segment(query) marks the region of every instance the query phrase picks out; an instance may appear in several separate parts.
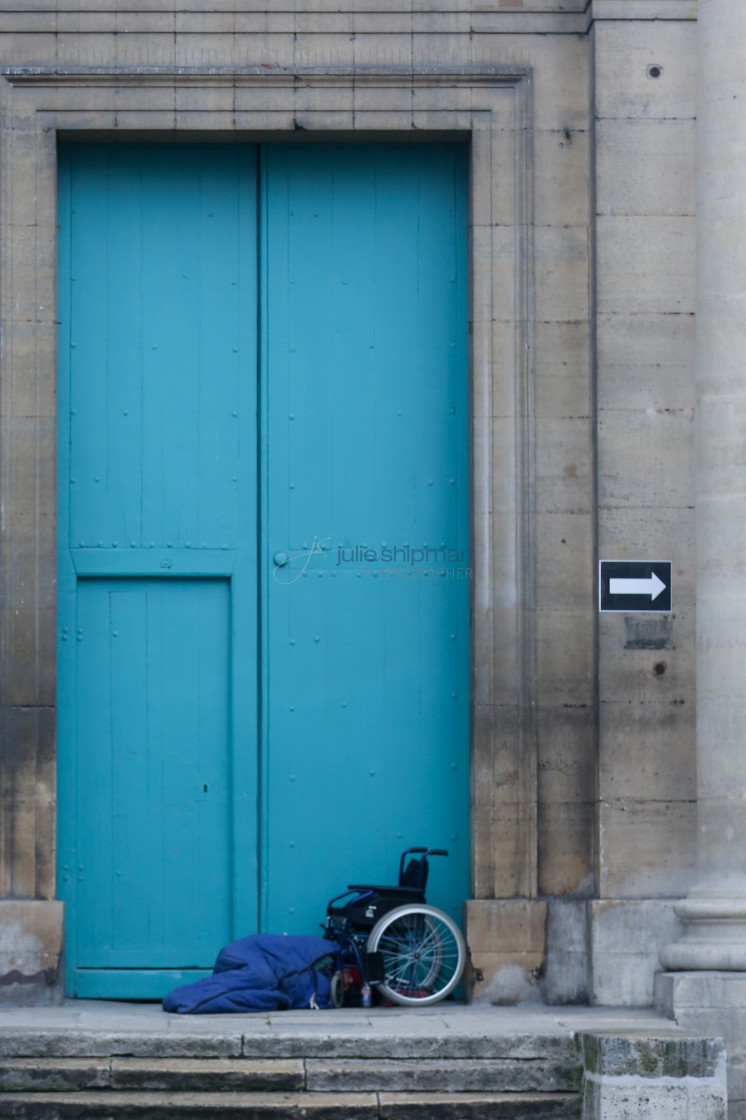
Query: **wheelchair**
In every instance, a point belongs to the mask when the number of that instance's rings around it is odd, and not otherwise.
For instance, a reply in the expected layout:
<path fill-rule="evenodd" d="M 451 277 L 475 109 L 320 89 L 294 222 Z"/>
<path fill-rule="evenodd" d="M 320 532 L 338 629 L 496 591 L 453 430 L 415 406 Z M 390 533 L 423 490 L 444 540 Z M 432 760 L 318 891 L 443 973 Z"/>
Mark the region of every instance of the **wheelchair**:
<path fill-rule="evenodd" d="M 460 929 L 447 913 L 426 904 L 425 891 L 429 869 L 428 856 L 448 856 L 446 850 L 415 847 L 403 851 L 400 861 L 398 886 L 352 885 L 328 902 L 324 936 L 337 943 L 341 965 L 357 969 L 363 986 L 376 987 L 382 998 L 396 1004 L 408 1006 L 425 1006 L 442 1000 L 454 991 L 464 971 L 467 951 Z M 341 1006 L 344 998 L 344 978 L 341 966 L 332 979 L 332 1000 L 335 1007 Z"/>

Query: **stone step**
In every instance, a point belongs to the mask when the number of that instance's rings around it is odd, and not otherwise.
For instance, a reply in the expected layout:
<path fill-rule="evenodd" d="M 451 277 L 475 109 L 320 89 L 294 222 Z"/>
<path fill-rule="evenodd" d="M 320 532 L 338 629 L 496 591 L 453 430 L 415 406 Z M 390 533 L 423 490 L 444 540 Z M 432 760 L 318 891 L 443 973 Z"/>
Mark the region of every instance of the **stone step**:
<path fill-rule="evenodd" d="M 99 1090 L 202 1092 L 308 1091 L 313 1092 L 578 1092 L 580 1067 L 574 1063 L 528 1059 L 524 1060 L 358 1059 L 257 1059 L 19 1058 L 0 1060 L 0 1093 Z"/>
<path fill-rule="evenodd" d="M 246 1093 L 240 1092 L 188 1093 L 86 1092 L 73 1093 L 5 1093 L 0 1101 L 1 1115 L 8 1120 L 373 1120 L 580 1120 L 580 1102 L 577 1094 L 469 1093 Z"/>
<path fill-rule="evenodd" d="M 112 1090 L 218 1092 L 298 1091 L 305 1088 L 305 1071 L 303 1060 L 204 1059 L 56 1058 L 0 1059 L 0 1093 L 91 1090 Z M 0 1116 L 5 1098 L 0 1096 Z"/>
<path fill-rule="evenodd" d="M 443 1027 L 436 1033 L 427 1018 L 416 1016 L 417 1030 L 398 1031 L 395 1021 L 385 1030 L 357 1030 L 338 1013 L 321 1013 L 306 1030 L 284 1029 L 282 1024 L 273 1022 L 270 1029 L 204 1029 L 201 1023 L 184 1023 L 180 1016 L 171 1029 L 122 1031 L 48 1028 L 26 1029 L 9 1026 L 0 1028 L 0 1058 L 51 1057 L 230 1058 L 272 1059 L 277 1058 L 457 1059 L 544 1060 L 575 1065 L 578 1060 L 576 1043 L 569 1030 L 563 1033 L 506 1034 L 493 1031 L 469 1032 L 450 1032 Z"/>

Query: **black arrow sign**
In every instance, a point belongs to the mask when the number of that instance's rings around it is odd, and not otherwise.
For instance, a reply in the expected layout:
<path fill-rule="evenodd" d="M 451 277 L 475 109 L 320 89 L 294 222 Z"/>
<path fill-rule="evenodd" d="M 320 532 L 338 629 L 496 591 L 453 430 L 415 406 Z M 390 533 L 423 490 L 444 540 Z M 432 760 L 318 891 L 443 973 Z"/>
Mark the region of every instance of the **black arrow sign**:
<path fill-rule="evenodd" d="M 618 561 L 600 560 L 599 565 L 599 611 L 604 612 L 615 612 L 634 613 L 647 612 L 670 613 L 672 609 L 672 563 L 665 561 Z"/>

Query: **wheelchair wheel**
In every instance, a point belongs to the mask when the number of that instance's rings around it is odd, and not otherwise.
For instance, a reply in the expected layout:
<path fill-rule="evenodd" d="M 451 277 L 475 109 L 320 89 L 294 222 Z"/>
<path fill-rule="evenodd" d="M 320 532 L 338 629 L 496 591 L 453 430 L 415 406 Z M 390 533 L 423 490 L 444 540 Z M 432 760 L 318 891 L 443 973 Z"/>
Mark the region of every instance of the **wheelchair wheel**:
<path fill-rule="evenodd" d="M 446 997 L 456 987 L 464 970 L 466 959 L 466 946 L 459 928 L 449 916 L 436 908 L 425 905 L 410 904 L 391 910 L 380 919 L 370 933 L 367 944 L 367 951 L 382 953 L 385 980 L 377 985 L 383 996 L 398 1004 L 421 1006 L 434 1003 Z"/>
<path fill-rule="evenodd" d="M 344 999 L 344 977 L 341 969 L 337 969 L 334 973 L 331 979 L 331 994 L 332 1006 L 336 1009 L 342 1007 Z"/>

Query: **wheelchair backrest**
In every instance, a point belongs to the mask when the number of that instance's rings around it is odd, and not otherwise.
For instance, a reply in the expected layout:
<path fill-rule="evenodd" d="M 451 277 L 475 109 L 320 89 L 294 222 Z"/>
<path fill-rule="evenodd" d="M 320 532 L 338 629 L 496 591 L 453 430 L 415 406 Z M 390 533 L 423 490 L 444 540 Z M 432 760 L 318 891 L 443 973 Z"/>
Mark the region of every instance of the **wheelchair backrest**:
<path fill-rule="evenodd" d="M 399 880 L 399 886 L 411 888 L 424 891 L 426 887 L 429 869 L 427 858 L 423 856 L 419 859 L 414 858 L 410 859 L 405 869 L 400 873 Z"/>

